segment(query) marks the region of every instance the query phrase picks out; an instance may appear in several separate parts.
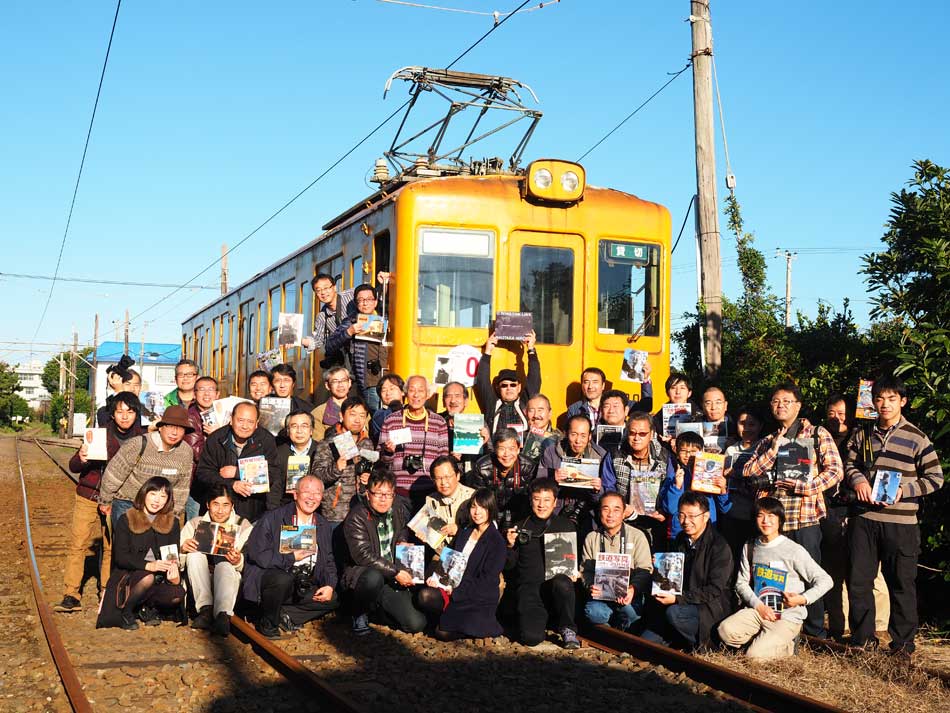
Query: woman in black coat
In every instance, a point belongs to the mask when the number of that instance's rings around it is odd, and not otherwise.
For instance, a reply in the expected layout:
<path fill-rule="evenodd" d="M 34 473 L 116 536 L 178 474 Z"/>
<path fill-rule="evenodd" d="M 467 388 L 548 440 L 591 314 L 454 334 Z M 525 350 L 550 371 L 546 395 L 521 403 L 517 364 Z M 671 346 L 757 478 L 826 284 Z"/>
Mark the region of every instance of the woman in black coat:
<path fill-rule="evenodd" d="M 96 628 L 119 627 L 129 630 L 138 629 L 137 617 L 148 625 L 160 624 L 160 610 L 182 612 L 185 594 L 178 565 L 179 523 L 173 512 L 174 502 L 171 483 L 164 477 L 152 477 L 143 484 L 133 502 L 133 508 L 123 515 L 116 524 L 113 535 L 112 569 Z"/>
<path fill-rule="evenodd" d="M 451 593 L 448 604 L 441 616 L 435 634 L 436 638 L 445 641 L 467 637 L 476 638 L 496 637 L 502 635 L 502 628 L 498 622 L 496 612 L 499 600 L 500 575 L 505 563 L 507 550 L 506 541 L 494 524 L 497 518 L 497 504 L 494 492 L 487 488 L 480 488 L 472 495 L 469 514 L 472 525 L 459 532 L 454 544 L 454 549 L 466 553 L 468 557 L 464 573 L 460 583 Z"/>

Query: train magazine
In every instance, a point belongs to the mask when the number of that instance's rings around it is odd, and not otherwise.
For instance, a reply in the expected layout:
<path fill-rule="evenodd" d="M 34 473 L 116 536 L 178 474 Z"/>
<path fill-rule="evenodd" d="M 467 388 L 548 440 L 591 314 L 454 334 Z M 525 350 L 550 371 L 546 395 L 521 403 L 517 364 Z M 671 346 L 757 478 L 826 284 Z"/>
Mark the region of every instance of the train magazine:
<path fill-rule="evenodd" d="M 308 552 L 312 554 L 317 554 L 317 537 L 315 525 L 282 525 L 279 540 L 279 552 L 282 554 L 289 554 L 298 551 Z"/>
<path fill-rule="evenodd" d="M 545 566 L 545 580 L 549 580 L 559 574 L 563 574 L 573 579 L 578 575 L 577 562 L 577 536 L 575 532 L 563 532 L 561 533 L 544 533 L 543 539 Z"/>
<path fill-rule="evenodd" d="M 760 564 L 755 564 L 753 572 L 753 586 L 756 597 L 763 603 L 778 614 L 784 609 L 784 593 L 787 576 L 787 571 Z"/>
<path fill-rule="evenodd" d="M 238 460 L 239 479 L 251 485 L 251 490 L 252 494 L 265 493 L 269 491 L 270 486 L 267 460 L 264 455 L 246 457 Z"/>
<path fill-rule="evenodd" d="M 654 553 L 654 569 L 652 577 L 652 595 L 663 594 L 682 595 L 683 589 L 685 554 L 677 552 Z"/>
<path fill-rule="evenodd" d="M 631 555 L 627 554 L 600 552 L 597 556 L 594 575 L 593 585 L 600 588 L 600 594 L 595 599 L 607 601 L 614 601 L 626 597 L 630 580 Z"/>
<path fill-rule="evenodd" d="M 425 553 L 425 547 L 422 545 L 405 545 L 397 544 L 395 547 L 395 556 L 397 560 L 405 569 L 409 571 L 413 578 L 413 583 L 420 584 L 424 583 Z"/>
<path fill-rule="evenodd" d="M 219 523 L 203 520 L 198 520 L 193 537 L 197 543 L 197 552 L 209 555 L 224 556 L 234 548 L 237 534 L 236 528 L 224 523 Z"/>
<path fill-rule="evenodd" d="M 288 459 L 285 486 L 285 492 L 294 492 L 296 489 L 296 485 L 300 478 L 309 473 L 310 467 L 310 457 L 305 455 L 290 455 Z"/>
<path fill-rule="evenodd" d="M 724 466 L 725 456 L 721 454 L 700 452 L 695 455 L 691 488 L 694 491 L 712 494 L 720 494 L 724 491 L 715 483 L 716 478 L 724 477 Z"/>
<path fill-rule="evenodd" d="M 259 425 L 270 433 L 275 436 L 283 429 L 286 417 L 290 413 L 291 407 L 291 399 L 288 397 L 279 397 L 267 396 L 260 399 L 259 406 Z"/>

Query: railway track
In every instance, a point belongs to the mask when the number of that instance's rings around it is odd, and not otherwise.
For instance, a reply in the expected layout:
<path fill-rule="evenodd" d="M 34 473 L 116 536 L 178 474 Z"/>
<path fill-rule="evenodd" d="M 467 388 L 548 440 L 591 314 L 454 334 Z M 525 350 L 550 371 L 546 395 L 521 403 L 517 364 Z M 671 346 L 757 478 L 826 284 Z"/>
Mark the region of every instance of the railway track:
<path fill-rule="evenodd" d="M 584 629 L 582 640 L 585 647 L 614 656 L 624 655 L 644 664 L 642 669 L 666 670 L 682 680 L 683 676 L 718 692 L 717 697 L 754 711 L 808 713 L 812 711 L 827 713 L 841 709 L 715 664 L 610 628 L 601 626 Z M 305 642 L 290 638 L 275 642 L 262 638 L 252 626 L 239 617 L 232 617 L 232 645 L 252 653 L 261 664 L 277 672 L 311 700 L 319 700 L 319 709 L 361 713 L 371 709 L 364 697 L 348 692 L 345 679 L 324 669 L 314 670 L 313 663 L 328 657 L 309 653 Z M 83 693 L 79 679 L 56 630 L 55 621 L 44 596 L 31 538 L 28 534 L 31 557 L 31 575 L 40 618 L 70 703 L 75 711 L 94 710 Z M 35 439 L 32 443 L 65 474 L 73 478 L 52 453 Z M 845 653 L 846 647 L 830 642 L 808 641 L 810 646 Z M 555 658 L 568 662 L 581 662 L 581 656 L 574 659 L 555 654 Z M 355 641 L 340 639 L 345 648 L 356 649 Z M 25 505 L 27 494 L 26 484 L 21 475 L 21 487 Z M 342 637 L 349 635 L 342 626 L 337 626 L 338 634 Z M 321 624 L 321 629 L 325 634 L 334 624 Z M 933 672 L 946 683 L 946 674 Z M 18 464 L 21 472 L 19 442 L 17 446 Z M 488 654 L 495 655 L 500 647 L 496 647 Z M 361 640 L 359 648 L 368 648 Z M 89 668 L 95 664 L 86 664 L 80 668 Z M 46 445 L 63 445 L 48 441 Z"/>

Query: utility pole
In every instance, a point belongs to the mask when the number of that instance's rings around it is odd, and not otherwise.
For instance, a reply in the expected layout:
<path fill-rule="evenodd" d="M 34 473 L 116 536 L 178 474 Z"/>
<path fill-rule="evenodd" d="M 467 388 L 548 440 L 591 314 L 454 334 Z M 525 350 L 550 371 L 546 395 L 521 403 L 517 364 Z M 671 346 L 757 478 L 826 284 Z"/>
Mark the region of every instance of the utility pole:
<path fill-rule="evenodd" d="M 96 408 L 96 394 L 97 366 L 98 362 L 97 358 L 98 348 L 99 324 L 99 316 L 97 312 L 95 316 L 92 361 L 92 375 L 90 389 L 90 399 L 93 406 L 94 412 Z"/>
<path fill-rule="evenodd" d="M 70 356 L 69 381 L 67 430 L 67 436 L 72 435 L 72 426 L 75 409 L 75 399 L 76 377 L 77 362 L 78 342 L 78 333 L 74 327 L 73 334 L 73 344 Z"/>
<path fill-rule="evenodd" d="M 798 254 L 785 249 L 784 253 L 786 261 L 786 274 L 785 297 L 785 329 L 791 329 L 791 278 L 792 270 L 791 268 L 792 262 Z"/>
<path fill-rule="evenodd" d="M 145 340 L 145 334 L 148 322 L 146 321 L 142 323 L 141 340 L 140 356 L 139 360 L 140 370 L 144 366 Z M 144 368 L 142 375 L 144 379 Z"/>
<path fill-rule="evenodd" d="M 129 354 L 129 330 L 130 326 L 129 313 L 128 309 L 125 310 L 124 329 L 124 347 L 123 354 Z"/>
<path fill-rule="evenodd" d="M 221 295 L 227 294 L 228 290 L 228 277 L 227 246 L 226 244 L 222 244 L 221 249 L 221 264 L 220 287 Z"/>
<path fill-rule="evenodd" d="M 707 378 L 715 378 L 720 370 L 722 358 L 722 300 L 720 238 L 718 223 L 718 207 L 715 183 L 715 144 L 713 114 L 712 71 L 712 34 L 708 0 L 690 0 L 690 17 L 692 40 L 692 51 L 696 164 L 698 236 L 701 260 L 698 267 L 702 282 L 702 297 L 705 310 L 705 370 Z"/>

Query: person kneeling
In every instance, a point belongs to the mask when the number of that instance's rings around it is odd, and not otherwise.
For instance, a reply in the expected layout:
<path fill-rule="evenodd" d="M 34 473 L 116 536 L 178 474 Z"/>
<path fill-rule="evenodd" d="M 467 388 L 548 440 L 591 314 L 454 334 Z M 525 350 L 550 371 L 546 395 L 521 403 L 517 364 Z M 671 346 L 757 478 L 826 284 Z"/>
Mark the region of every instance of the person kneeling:
<path fill-rule="evenodd" d="M 553 619 L 565 649 L 573 650 L 580 647 L 574 619 L 575 601 L 574 581 L 562 572 L 546 580 L 544 538 L 545 534 L 576 533 L 574 523 L 566 517 L 554 514 L 558 489 L 557 483 L 548 477 L 532 481 L 530 488 L 530 505 L 533 514 L 506 532 L 509 548 L 505 569 L 514 572 L 517 578 L 516 607 L 520 639 L 526 646 L 535 646 L 544 641 L 548 620 Z"/>
<path fill-rule="evenodd" d="M 624 522 L 625 501 L 619 493 L 611 491 L 603 494 L 599 500 L 598 511 L 601 528 L 588 534 L 584 541 L 582 573 L 592 598 L 584 606 L 584 615 L 593 625 L 610 624 L 626 631 L 640 619 L 645 592 L 650 586 L 652 567 L 650 548 L 645 533 Z M 615 582 L 615 590 L 605 592 L 595 576 L 598 557 L 602 553 L 616 555 L 630 555 L 627 580 Z M 621 563 L 620 570 L 628 566 Z"/>
<path fill-rule="evenodd" d="M 468 515 L 471 525 L 463 529 L 455 539 L 455 548 L 466 556 L 466 563 L 461 582 L 451 593 L 448 604 L 441 616 L 435 635 L 438 639 L 447 641 L 466 637 L 479 638 L 498 637 L 503 633 L 496 616 L 499 598 L 499 578 L 506 560 L 506 546 L 505 539 L 495 526 L 498 508 L 494 492 L 488 488 L 480 488 L 474 492 L 469 502 Z"/>
<path fill-rule="evenodd" d="M 297 630 L 304 624 L 338 608 L 339 601 L 335 592 L 337 572 L 332 553 L 331 528 L 328 521 L 316 511 L 321 503 L 324 490 L 323 482 L 312 476 L 304 476 L 297 481 L 293 502 L 267 512 L 255 523 L 245 549 L 247 561 L 243 581 L 243 598 L 260 605 L 260 616 L 256 626 L 258 631 L 267 638 L 279 639 L 281 628 L 289 633 Z"/>
<path fill-rule="evenodd" d="M 442 595 L 432 587 L 418 587 L 414 602 L 413 575 L 395 559 L 395 544 L 408 541 L 407 520 L 407 509 L 403 499 L 397 499 L 395 494 L 396 478 L 388 471 L 377 470 L 371 476 L 367 486 L 365 503 L 362 499 L 351 507 L 343 523 L 346 546 L 347 564 L 342 580 L 343 589 L 352 600 L 353 614 L 353 634 L 360 636 L 369 633 L 369 613 L 380 612 L 398 628 L 408 633 L 420 633 L 427 625 L 427 617 L 421 610 L 433 611 L 441 609 Z"/>
<path fill-rule="evenodd" d="M 244 558 L 241 552 L 251 532 L 252 523 L 234 512 L 230 491 L 222 483 L 211 487 L 206 499 L 207 513 L 189 521 L 181 531 L 181 551 L 184 556 L 185 571 L 198 613 L 190 627 L 197 629 L 212 629 L 214 633 L 224 636 L 229 634 L 230 620 L 240 588 Z"/>
<path fill-rule="evenodd" d="M 173 512 L 175 506 L 171 483 L 164 477 L 151 477 L 141 486 L 134 498 L 132 507 L 118 518 L 113 535 L 112 569 L 97 623 L 97 628 L 120 627 L 127 630 L 138 629 L 137 617 L 148 625 L 159 625 L 161 612 L 176 611 L 182 615 L 185 595 L 178 566 L 179 523 Z"/>
<path fill-rule="evenodd" d="M 719 623 L 718 632 L 721 640 L 728 646 L 739 647 L 749 643 L 747 654 L 750 658 L 764 660 L 793 655 L 795 642 L 807 615 L 806 607 L 822 597 L 832 586 L 832 579 L 814 560 L 803 547 L 780 534 L 785 518 L 784 506 L 777 498 L 767 497 L 757 501 L 754 508 L 755 523 L 761 535 L 746 545 L 744 557 L 740 560 L 736 588 L 737 596 L 747 606 Z M 765 590 L 753 586 L 757 577 L 766 581 L 784 580 L 784 592 L 780 587 L 767 594 Z"/>

